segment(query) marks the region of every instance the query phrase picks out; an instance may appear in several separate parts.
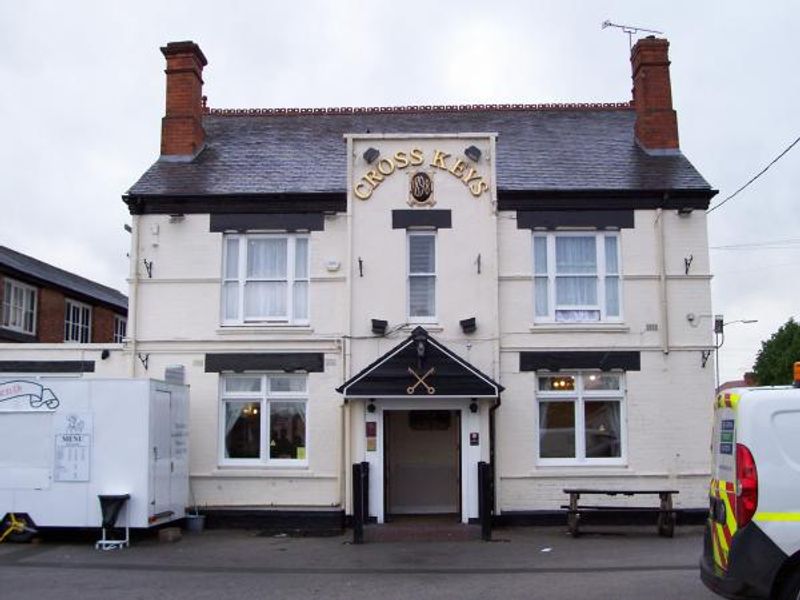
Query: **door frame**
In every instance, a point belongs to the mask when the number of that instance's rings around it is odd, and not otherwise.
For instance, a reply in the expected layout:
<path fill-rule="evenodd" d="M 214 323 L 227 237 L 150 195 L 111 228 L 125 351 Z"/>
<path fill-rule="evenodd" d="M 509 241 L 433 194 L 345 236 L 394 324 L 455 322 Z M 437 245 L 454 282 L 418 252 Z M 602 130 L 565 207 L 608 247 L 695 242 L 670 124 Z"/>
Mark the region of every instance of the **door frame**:
<path fill-rule="evenodd" d="M 423 410 L 447 412 L 457 421 L 456 438 L 457 442 L 455 462 L 456 474 L 457 497 L 456 504 L 457 508 L 456 512 L 447 514 L 457 514 L 460 522 L 463 518 L 463 503 L 462 499 L 463 493 L 461 484 L 462 472 L 462 452 L 461 411 L 453 409 L 437 409 L 429 408 Z M 385 520 L 389 521 L 393 515 L 389 512 L 389 489 L 391 478 L 391 473 L 387 476 L 388 467 L 390 459 L 389 435 L 383 435 L 383 468 L 384 512 Z M 386 424 L 391 414 L 398 413 L 408 413 L 422 409 L 395 409 L 383 410 L 383 432 L 387 431 Z M 447 431 L 448 435 L 452 437 L 454 433 Z"/>
<path fill-rule="evenodd" d="M 481 414 L 486 410 L 478 402 L 480 409 L 475 414 L 469 409 L 470 399 L 458 398 L 432 398 L 410 399 L 406 397 L 368 400 L 364 404 L 374 404 L 374 411 L 364 410 L 365 422 L 374 422 L 377 434 L 375 451 L 365 451 L 365 460 L 370 464 L 368 515 L 380 523 L 384 523 L 386 518 L 385 479 L 384 475 L 385 461 L 385 411 L 436 410 L 458 411 L 460 427 L 459 435 L 460 443 L 459 459 L 460 465 L 460 508 L 461 522 L 465 523 L 478 518 L 478 498 L 477 465 L 482 458 L 482 449 L 488 446 L 488 436 L 479 433 L 480 444 L 474 446 L 470 445 L 470 433 L 477 433 L 483 431 Z"/>

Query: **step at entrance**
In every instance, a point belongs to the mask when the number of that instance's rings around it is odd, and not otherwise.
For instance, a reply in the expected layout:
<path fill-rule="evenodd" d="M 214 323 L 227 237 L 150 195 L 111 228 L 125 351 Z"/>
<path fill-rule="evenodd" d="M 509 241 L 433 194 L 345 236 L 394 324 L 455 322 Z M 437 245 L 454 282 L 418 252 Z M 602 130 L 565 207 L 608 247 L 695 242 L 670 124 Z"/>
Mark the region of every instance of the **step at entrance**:
<path fill-rule="evenodd" d="M 453 517 L 448 518 L 423 516 L 416 516 L 412 517 L 396 517 L 391 522 L 383 524 L 369 524 L 364 529 L 365 542 L 396 542 L 419 541 L 433 542 L 481 540 L 480 526 L 453 522 Z"/>

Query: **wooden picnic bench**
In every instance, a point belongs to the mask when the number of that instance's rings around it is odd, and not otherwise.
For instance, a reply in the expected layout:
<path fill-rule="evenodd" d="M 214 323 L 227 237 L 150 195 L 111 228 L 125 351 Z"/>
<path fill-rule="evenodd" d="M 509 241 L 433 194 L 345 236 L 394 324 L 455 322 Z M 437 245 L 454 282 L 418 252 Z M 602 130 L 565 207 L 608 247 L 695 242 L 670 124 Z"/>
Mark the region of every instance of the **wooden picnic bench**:
<path fill-rule="evenodd" d="M 676 512 L 673 508 L 672 495 L 680 493 L 676 490 L 663 490 L 659 489 L 641 490 L 629 490 L 609 489 L 569 488 L 562 491 L 569 495 L 569 504 L 560 507 L 567 510 L 567 519 L 570 534 L 574 537 L 579 536 L 579 526 L 582 515 L 593 513 L 615 514 L 638 513 L 657 513 L 657 530 L 659 535 L 665 537 L 673 537 L 676 518 Z M 636 506 L 604 505 L 581 505 L 579 501 L 581 497 L 587 495 L 624 496 L 647 495 L 658 496 L 660 503 L 659 507 L 650 506 L 644 507 Z"/>

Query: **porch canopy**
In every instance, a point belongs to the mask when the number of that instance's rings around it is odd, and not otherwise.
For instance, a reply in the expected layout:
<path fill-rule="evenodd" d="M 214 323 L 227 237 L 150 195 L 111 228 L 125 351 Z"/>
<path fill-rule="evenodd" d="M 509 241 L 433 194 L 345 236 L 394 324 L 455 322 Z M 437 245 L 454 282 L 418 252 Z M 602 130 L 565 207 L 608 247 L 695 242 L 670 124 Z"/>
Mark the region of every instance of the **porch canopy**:
<path fill-rule="evenodd" d="M 339 387 L 337 391 L 348 398 L 411 397 L 433 397 L 496 398 L 504 388 L 499 384 L 437 341 L 422 327 L 416 327 L 407 338 Z"/>

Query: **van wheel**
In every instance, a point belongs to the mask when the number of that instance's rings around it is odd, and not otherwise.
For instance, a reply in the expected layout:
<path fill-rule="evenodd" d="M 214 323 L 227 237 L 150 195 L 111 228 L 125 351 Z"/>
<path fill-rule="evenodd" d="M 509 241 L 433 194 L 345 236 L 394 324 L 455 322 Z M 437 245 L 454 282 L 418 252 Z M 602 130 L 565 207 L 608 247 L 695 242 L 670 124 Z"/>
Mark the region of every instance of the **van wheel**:
<path fill-rule="evenodd" d="M 780 588 L 780 591 L 777 597 L 777 600 L 800 600 L 800 567 L 795 567 L 787 576 L 784 580 Z"/>
<path fill-rule="evenodd" d="M 16 514 L 16 525 L 12 523 L 11 514 L 6 514 L 0 526 L 0 534 L 4 534 L 8 529 L 13 527 L 13 530 L 7 533 L 5 540 L 10 542 L 21 543 L 25 543 L 30 541 L 36 535 L 37 531 L 32 527 L 32 523 L 26 515 Z"/>

